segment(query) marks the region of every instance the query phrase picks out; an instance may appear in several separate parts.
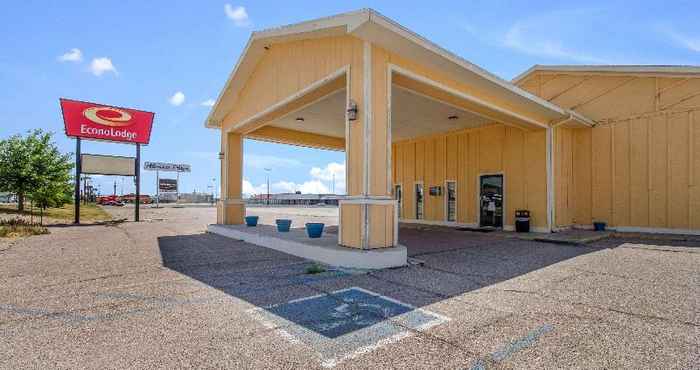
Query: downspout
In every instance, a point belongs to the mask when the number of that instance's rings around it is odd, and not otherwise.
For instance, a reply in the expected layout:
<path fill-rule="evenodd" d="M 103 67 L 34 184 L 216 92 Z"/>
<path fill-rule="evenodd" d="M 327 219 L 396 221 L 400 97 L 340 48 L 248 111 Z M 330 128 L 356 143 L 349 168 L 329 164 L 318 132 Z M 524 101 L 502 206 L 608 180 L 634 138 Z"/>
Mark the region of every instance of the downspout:
<path fill-rule="evenodd" d="M 590 127 L 594 127 L 596 123 L 572 111 L 569 111 L 568 117 L 553 123 L 547 128 L 547 205 L 548 203 L 547 213 L 548 232 L 553 232 L 556 227 L 555 223 L 556 217 L 555 196 L 554 155 L 555 129 L 560 126 L 573 121 L 577 121 Z"/>
<path fill-rule="evenodd" d="M 553 145 L 554 127 L 552 126 L 546 128 L 546 152 L 547 156 L 546 161 L 547 183 L 547 230 L 550 234 L 553 230 L 554 216 L 554 178 Z"/>
<path fill-rule="evenodd" d="M 547 228 L 549 233 L 553 232 L 555 228 L 556 213 L 555 206 L 555 179 L 554 172 L 555 168 L 554 163 L 554 147 L 555 135 L 554 131 L 556 127 L 560 126 L 576 119 L 574 115 L 570 112 L 567 117 L 548 126 L 546 135 L 547 157 Z"/>

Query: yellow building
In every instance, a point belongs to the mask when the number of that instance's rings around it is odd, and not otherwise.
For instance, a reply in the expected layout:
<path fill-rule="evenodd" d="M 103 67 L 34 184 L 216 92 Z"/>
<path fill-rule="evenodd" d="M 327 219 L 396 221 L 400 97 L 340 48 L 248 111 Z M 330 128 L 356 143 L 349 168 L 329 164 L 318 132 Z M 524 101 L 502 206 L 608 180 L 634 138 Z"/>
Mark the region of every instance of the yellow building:
<path fill-rule="evenodd" d="M 219 224 L 242 224 L 245 208 L 242 199 L 243 138 L 343 151 L 346 157 L 348 199 L 340 204 L 339 244 L 354 248 L 371 249 L 397 245 L 399 221 L 464 226 L 489 226 L 513 229 L 515 210 L 530 210 L 532 229 L 543 232 L 574 226 L 589 227 L 593 221 L 605 221 L 611 227 L 623 230 L 700 233 L 700 121 L 700 67 L 639 66 L 535 66 L 510 83 L 457 56 L 372 10 L 362 10 L 253 33 L 208 118 L 205 126 L 221 130 L 222 198 L 218 211 Z"/>

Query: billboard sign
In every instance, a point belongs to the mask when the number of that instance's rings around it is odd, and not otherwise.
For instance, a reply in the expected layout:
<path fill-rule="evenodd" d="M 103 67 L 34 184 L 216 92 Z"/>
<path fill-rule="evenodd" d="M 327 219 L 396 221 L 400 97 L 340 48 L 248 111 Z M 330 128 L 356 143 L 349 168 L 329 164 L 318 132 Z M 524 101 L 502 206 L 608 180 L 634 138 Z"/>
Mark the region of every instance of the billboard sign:
<path fill-rule="evenodd" d="M 159 185 L 158 183 L 160 193 L 175 193 L 177 192 L 178 184 L 176 179 L 159 179 Z"/>
<path fill-rule="evenodd" d="M 175 172 L 191 172 L 191 168 L 189 164 L 177 164 L 173 163 L 153 162 L 144 162 L 144 170 L 154 171 Z"/>
<path fill-rule="evenodd" d="M 120 176 L 135 176 L 135 158 L 131 157 L 113 156 L 107 155 L 81 154 L 81 172 L 87 174 L 117 175 Z"/>
<path fill-rule="evenodd" d="M 70 137 L 112 141 L 116 142 L 145 144 L 149 144 L 154 113 L 133 109 L 110 106 L 99 104 L 60 98 L 60 103 L 64 121 L 66 135 Z"/>

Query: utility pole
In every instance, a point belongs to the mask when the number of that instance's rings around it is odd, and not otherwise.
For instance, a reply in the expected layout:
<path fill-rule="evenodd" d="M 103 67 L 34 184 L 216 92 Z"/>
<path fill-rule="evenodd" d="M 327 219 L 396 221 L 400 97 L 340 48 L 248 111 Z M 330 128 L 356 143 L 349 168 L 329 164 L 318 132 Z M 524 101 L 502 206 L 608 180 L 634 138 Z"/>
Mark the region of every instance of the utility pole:
<path fill-rule="evenodd" d="M 212 178 L 212 205 L 216 204 L 215 203 L 216 193 L 216 178 Z"/>
<path fill-rule="evenodd" d="M 118 181 L 114 180 L 113 187 L 113 196 L 116 196 L 117 182 Z"/>
<path fill-rule="evenodd" d="M 83 179 L 83 204 L 87 204 L 88 200 L 88 192 L 87 183 L 91 178 L 88 176 L 84 176 Z"/>
<path fill-rule="evenodd" d="M 267 191 L 267 204 L 269 207 L 270 203 L 270 187 L 269 174 L 271 170 L 271 168 L 264 168 L 264 169 L 266 172 Z"/>

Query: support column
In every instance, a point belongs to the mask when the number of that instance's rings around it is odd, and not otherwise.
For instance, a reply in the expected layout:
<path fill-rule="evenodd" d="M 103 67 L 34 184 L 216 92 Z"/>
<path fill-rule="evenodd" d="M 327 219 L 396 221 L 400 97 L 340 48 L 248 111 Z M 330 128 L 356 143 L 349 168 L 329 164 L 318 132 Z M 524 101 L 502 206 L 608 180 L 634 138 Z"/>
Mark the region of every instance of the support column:
<path fill-rule="evenodd" d="M 346 140 L 347 186 L 348 198 L 340 202 L 340 211 L 339 244 L 347 247 L 369 249 L 390 247 L 397 244 L 398 226 L 397 204 L 391 195 L 391 128 L 389 103 L 390 99 L 390 77 L 388 69 L 386 52 L 379 48 L 374 47 L 368 42 L 364 42 L 362 59 L 353 62 L 348 80 L 348 99 L 356 103 L 358 108 L 357 119 L 353 121 L 347 121 Z"/>
<path fill-rule="evenodd" d="M 217 223 L 224 224 L 243 224 L 245 215 L 245 205 L 242 198 L 243 144 L 243 138 L 240 134 L 232 133 L 227 133 L 222 131 L 222 143 L 224 156 L 221 163 L 222 195 L 217 207 Z"/>

